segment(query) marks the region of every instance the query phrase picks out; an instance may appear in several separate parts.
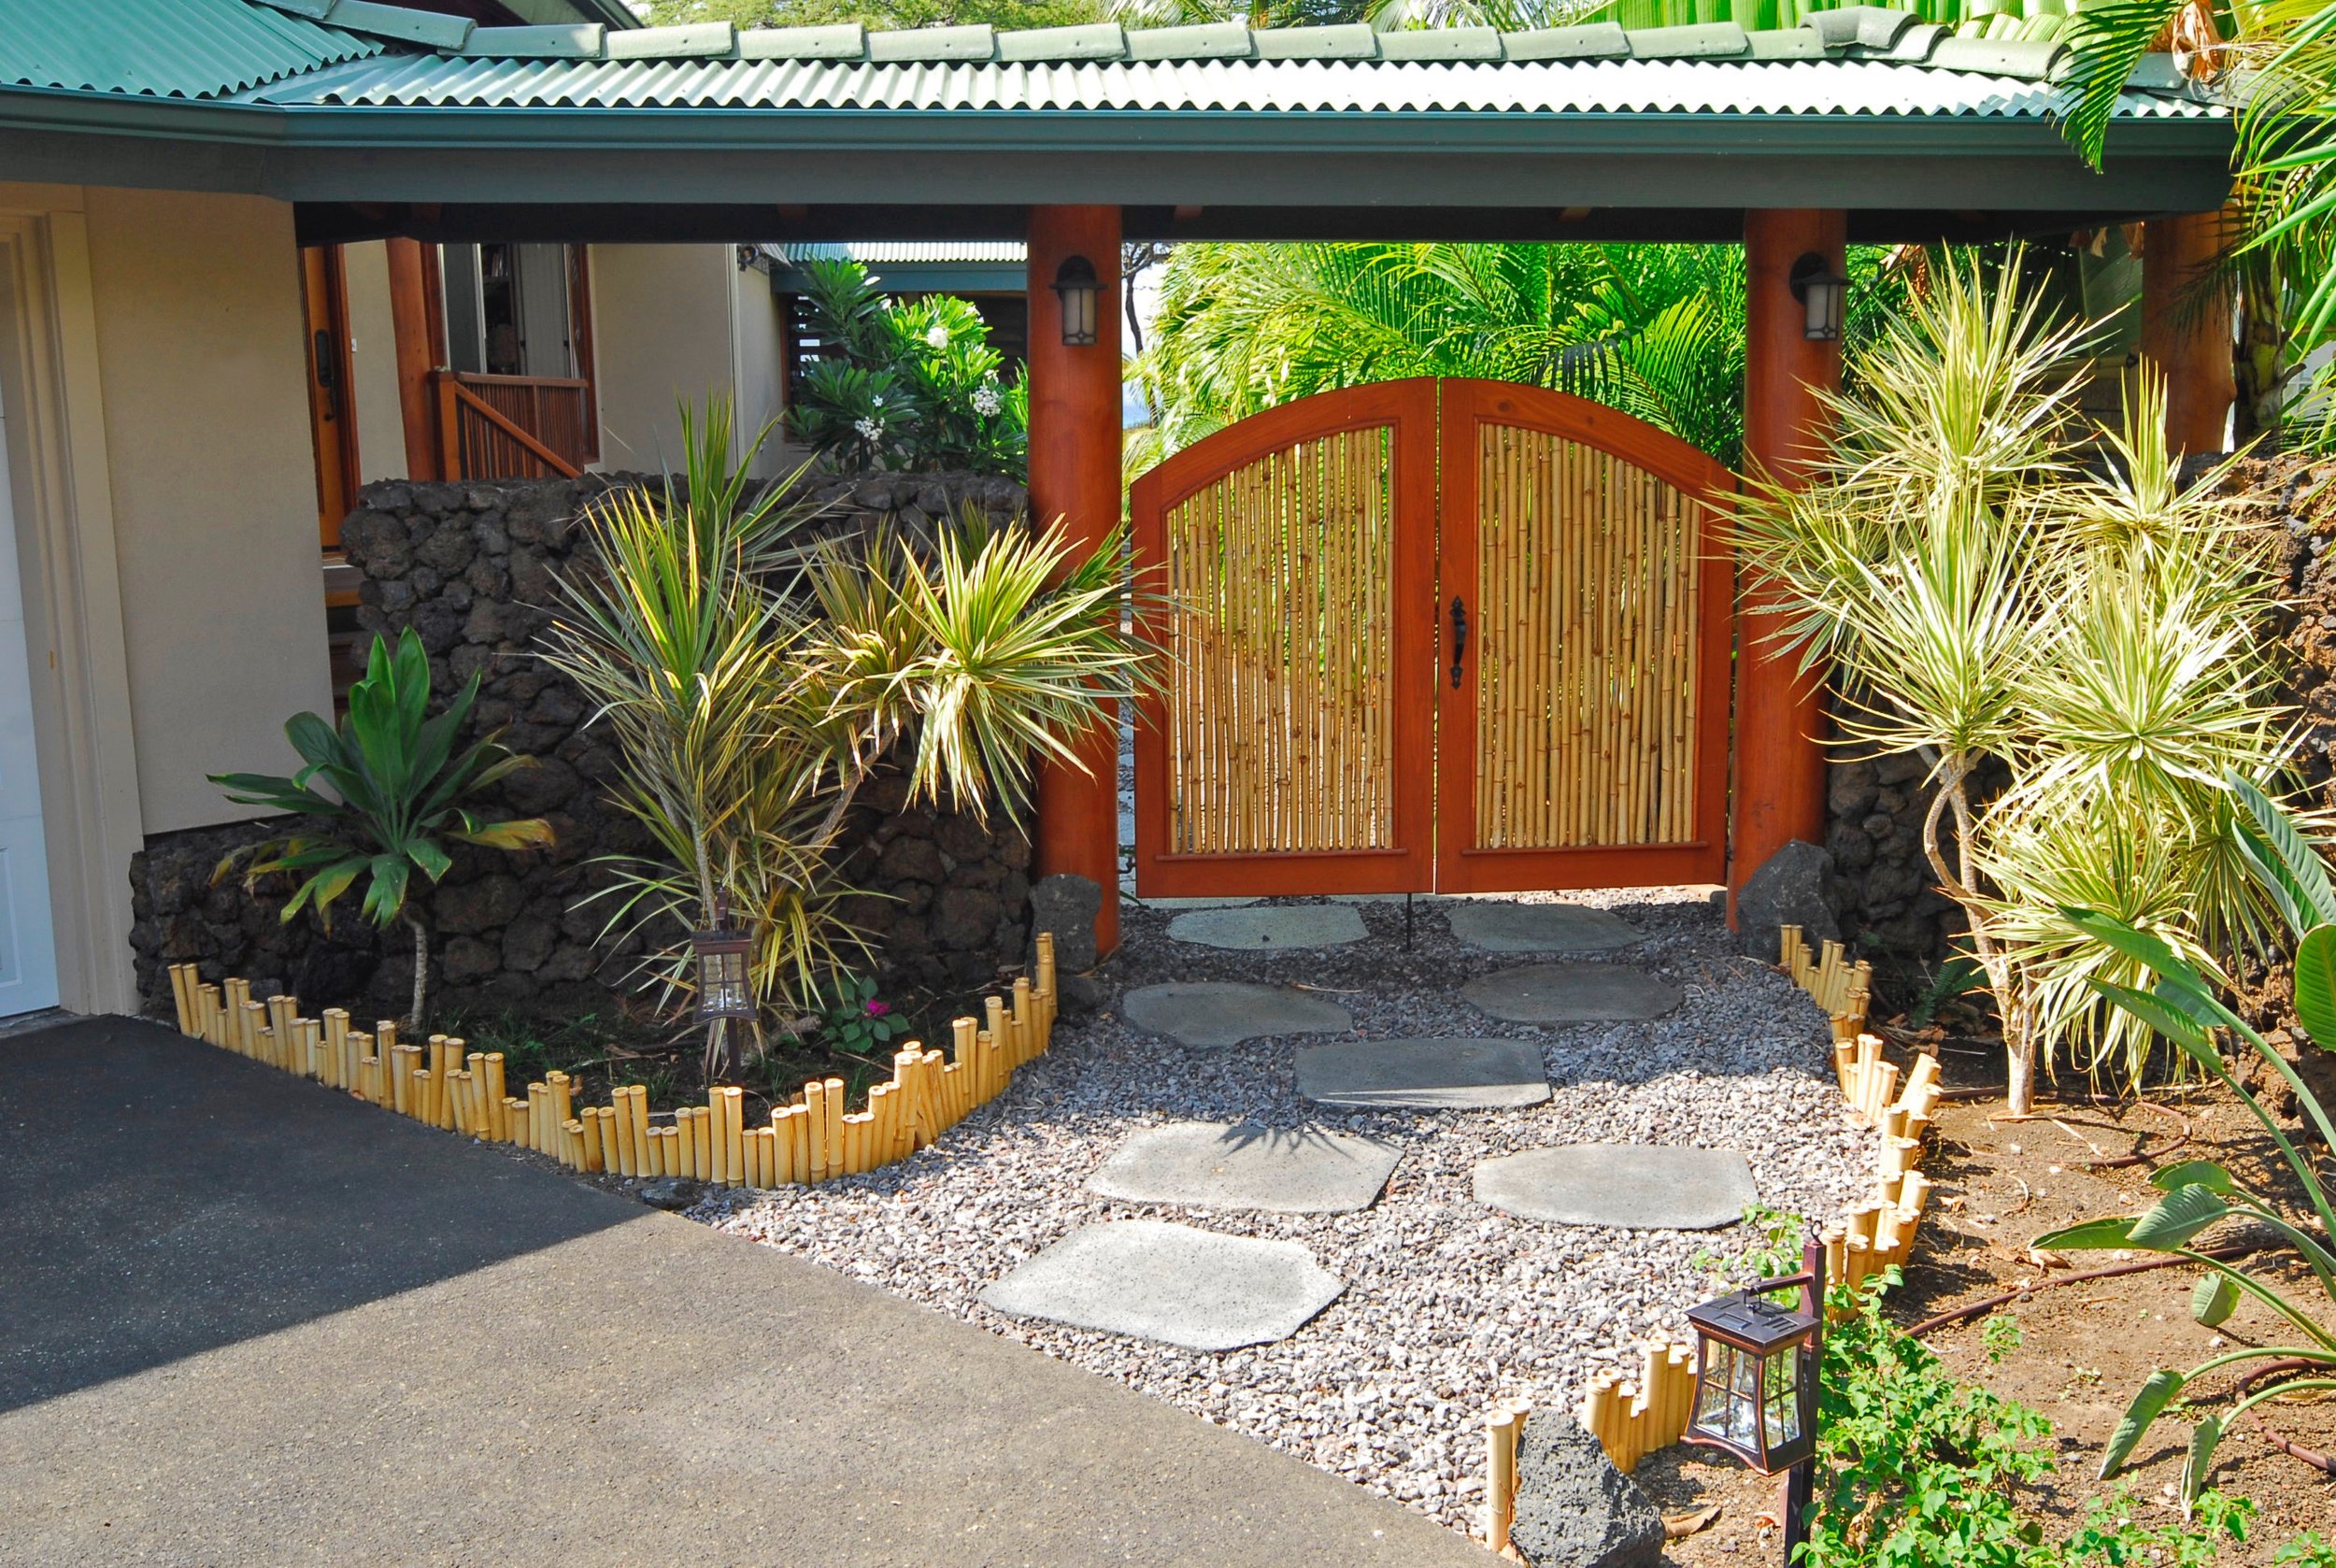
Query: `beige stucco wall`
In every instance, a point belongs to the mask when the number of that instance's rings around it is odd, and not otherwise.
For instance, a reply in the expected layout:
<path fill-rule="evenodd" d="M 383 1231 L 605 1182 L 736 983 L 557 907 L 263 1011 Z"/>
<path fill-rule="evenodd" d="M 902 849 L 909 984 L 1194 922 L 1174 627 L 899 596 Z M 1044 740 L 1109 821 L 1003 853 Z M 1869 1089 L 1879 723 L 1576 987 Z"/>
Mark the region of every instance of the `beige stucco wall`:
<path fill-rule="evenodd" d="M 280 727 L 295 710 L 327 710 L 331 695 L 316 533 L 314 462 L 305 389 L 304 327 L 291 207 L 259 198 L 93 188 L 86 192 L 90 260 L 140 800 L 148 834 L 249 817 L 207 781 L 208 772 L 288 769 L 296 764 Z"/>
<path fill-rule="evenodd" d="M 759 267 L 738 268 L 731 268 L 737 424 L 742 444 L 778 420 L 783 410 L 784 381 L 779 318 L 768 274 Z M 780 429 L 773 428 L 754 464 L 754 472 L 768 476 L 792 466 Z"/>
<path fill-rule="evenodd" d="M 344 247 L 351 341 L 350 362 L 357 418 L 361 474 L 363 482 L 408 477 L 397 379 L 394 332 L 391 308 L 386 244 L 376 240 Z"/>
<path fill-rule="evenodd" d="M 682 462 L 677 403 L 683 399 L 701 404 L 710 395 L 733 391 L 733 249 L 723 246 L 601 246 L 591 248 L 593 336 L 602 434 L 600 468 L 653 472 Z"/>

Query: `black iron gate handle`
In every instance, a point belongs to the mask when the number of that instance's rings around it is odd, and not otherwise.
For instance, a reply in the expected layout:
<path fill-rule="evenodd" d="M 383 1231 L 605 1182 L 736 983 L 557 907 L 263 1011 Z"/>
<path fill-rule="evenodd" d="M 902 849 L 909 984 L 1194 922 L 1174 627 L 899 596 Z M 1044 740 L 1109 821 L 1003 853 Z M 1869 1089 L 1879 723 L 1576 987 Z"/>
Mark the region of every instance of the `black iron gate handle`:
<path fill-rule="evenodd" d="M 1451 605 L 1451 617 L 1453 628 L 1453 660 L 1450 670 L 1451 686 L 1456 691 L 1461 688 L 1463 677 L 1462 659 L 1467 646 L 1468 625 L 1463 598 L 1456 594 Z"/>

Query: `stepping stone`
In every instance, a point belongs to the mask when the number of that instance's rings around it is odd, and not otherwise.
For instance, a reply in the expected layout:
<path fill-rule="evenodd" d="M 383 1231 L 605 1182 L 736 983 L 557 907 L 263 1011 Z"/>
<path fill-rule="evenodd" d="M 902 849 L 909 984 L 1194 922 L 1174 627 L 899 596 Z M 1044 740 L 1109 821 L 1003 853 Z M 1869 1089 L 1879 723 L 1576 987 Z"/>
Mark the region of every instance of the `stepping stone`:
<path fill-rule="evenodd" d="M 1251 1124 L 1183 1123 L 1137 1133 L 1127 1139 L 1086 1185 L 1092 1192 L 1131 1202 L 1298 1214 L 1348 1213 L 1367 1208 L 1376 1198 L 1399 1162 L 1400 1150 L 1381 1140 L 1316 1130 L 1276 1130 Z"/>
<path fill-rule="evenodd" d="M 1239 982 L 1182 982 L 1144 987 L 1124 995 L 1122 1015 L 1137 1027 L 1168 1036 L 1188 1047 L 1232 1047 L 1249 1039 L 1289 1034 L 1346 1033 L 1353 1028 L 1351 1017 L 1345 1007 L 1289 987 Z"/>
<path fill-rule="evenodd" d="M 1300 949 L 1337 946 L 1363 939 L 1366 934 L 1360 913 L 1349 905 L 1324 904 L 1214 910 L 1179 915 L 1169 923 L 1168 934 L 1172 939 L 1222 948 L 1261 951 Z"/>
<path fill-rule="evenodd" d="M 1500 970 L 1471 980 L 1461 988 L 1461 996 L 1488 1015 L 1509 1022 L 1567 1023 L 1650 1019 L 1674 1011 L 1685 999 L 1679 989 L 1641 970 L 1619 964 L 1557 962 Z"/>
<path fill-rule="evenodd" d="M 1148 1339 L 1195 1350 L 1218 1351 L 1286 1339 L 1338 1297 L 1346 1283 L 1321 1268 L 1301 1244 L 1231 1236 L 1157 1221 L 1123 1220 L 1085 1226 L 1021 1264 L 980 1293 L 983 1304 L 1004 1313 Z"/>
<path fill-rule="evenodd" d="M 1534 1042 L 1493 1038 L 1446 1037 L 1364 1042 L 1302 1048 L 1296 1055 L 1296 1083 L 1300 1097 L 1318 1104 L 1361 1108 L 1514 1108 L 1540 1104 L 1551 1098 L 1541 1050 Z"/>
<path fill-rule="evenodd" d="M 1603 952 L 1635 945 L 1643 934 L 1606 911 L 1564 904 L 1528 904 L 1468 901 L 1449 905 L 1447 918 L 1453 935 L 1471 948 L 1492 952 Z"/>
<path fill-rule="evenodd" d="M 1537 1149 L 1479 1162 L 1473 1175 L 1476 1200 L 1518 1218 L 1560 1223 L 1633 1229 L 1700 1230 L 1734 1224 L 1759 1196 L 1745 1155 L 1739 1151 L 1669 1146 L 1580 1145 Z"/>

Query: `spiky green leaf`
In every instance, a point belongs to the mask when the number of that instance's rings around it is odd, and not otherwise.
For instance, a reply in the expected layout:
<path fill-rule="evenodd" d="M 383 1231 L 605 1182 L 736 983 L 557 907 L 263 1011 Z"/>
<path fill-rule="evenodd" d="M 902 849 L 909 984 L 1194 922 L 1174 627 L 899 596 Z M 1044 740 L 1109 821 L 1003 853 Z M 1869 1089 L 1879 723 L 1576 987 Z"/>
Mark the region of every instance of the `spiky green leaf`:
<path fill-rule="evenodd" d="M 2132 1247 L 2167 1252 L 2186 1247 L 2194 1236 L 2229 1216 L 2231 1206 L 2219 1195 L 2203 1185 L 2191 1184 L 2174 1190 L 2132 1223 L 2129 1234 Z"/>
<path fill-rule="evenodd" d="M 2142 1385 L 2115 1430 L 2104 1452 L 2097 1475 L 2103 1480 L 2113 1476 L 2129 1458 L 2153 1423 L 2186 1385 L 2185 1374 L 2172 1369 L 2162 1369 L 2153 1373 Z"/>
<path fill-rule="evenodd" d="M 2193 1289 L 2189 1311 L 2196 1321 L 2208 1328 L 2220 1327 L 2231 1315 L 2239 1301 L 2239 1290 L 2229 1278 L 2217 1272 L 2201 1277 Z"/>

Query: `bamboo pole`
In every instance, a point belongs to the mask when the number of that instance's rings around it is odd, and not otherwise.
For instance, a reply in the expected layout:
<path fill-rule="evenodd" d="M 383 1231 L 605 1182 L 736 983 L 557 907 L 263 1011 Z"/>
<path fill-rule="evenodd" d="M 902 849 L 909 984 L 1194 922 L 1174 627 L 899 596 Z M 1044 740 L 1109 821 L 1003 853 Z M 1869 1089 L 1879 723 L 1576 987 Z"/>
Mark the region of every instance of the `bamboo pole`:
<path fill-rule="evenodd" d="M 584 1107 L 582 1118 L 582 1169 L 588 1173 L 598 1172 L 605 1168 L 605 1138 L 606 1112 L 604 1107 Z"/>
<path fill-rule="evenodd" d="M 1488 1444 L 1488 1502 L 1487 1543 L 1495 1553 L 1506 1551 L 1514 1520 L 1519 1423 L 1514 1411 L 1497 1408 L 1487 1419 Z"/>

